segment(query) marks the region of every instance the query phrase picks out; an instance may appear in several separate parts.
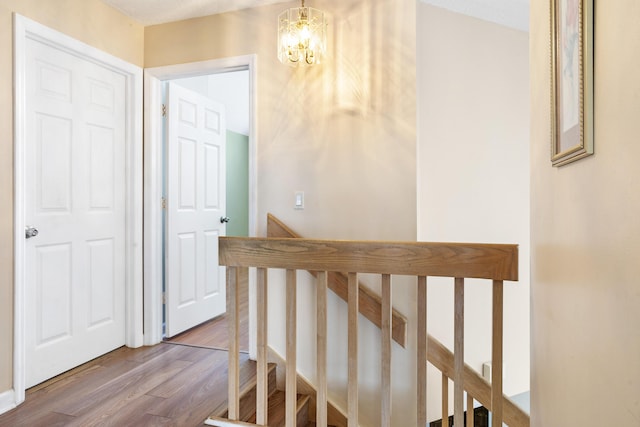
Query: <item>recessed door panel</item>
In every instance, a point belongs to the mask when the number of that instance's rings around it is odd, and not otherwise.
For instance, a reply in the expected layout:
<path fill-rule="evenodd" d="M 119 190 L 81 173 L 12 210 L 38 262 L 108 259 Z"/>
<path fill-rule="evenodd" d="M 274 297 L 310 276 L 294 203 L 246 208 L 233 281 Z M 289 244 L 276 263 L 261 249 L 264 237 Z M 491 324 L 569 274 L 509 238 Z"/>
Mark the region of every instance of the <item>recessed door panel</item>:
<path fill-rule="evenodd" d="M 207 298 L 215 297 L 220 293 L 220 289 L 223 284 L 221 282 L 220 267 L 215 263 L 206 263 L 205 268 L 205 282 L 204 297 Z M 205 243 L 205 259 L 209 260 L 218 259 L 218 230 L 209 230 L 204 232 Z"/>
<path fill-rule="evenodd" d="M 196 181 L 197 163 L 196 153 L 197 147 L 197 141 L 192 139 L 184 138 L 178 138 L 179 173 L 179 209 L 192 211 L 196 209 L 196 197 L 197 185 Z"/>
<path fill-rule="evenodd" d="M 116 271 L 115 266 L 114 239 L 103 239 L 88 242 L 89 265 L 88 300 L 88 327 L 92 328 L 108 322 L 114 321 L 116 289 L 118 285 L 115 281 L 114 271 Z"/>
<path fill-rule="evenodd" d="M 33 141 L 36 152 L 34 159 L 38 162 L 36 172 L 38 176 L 36 186 L 39 212 L 69 212 L 71 205 L 71 181 L 72 129 L 73 123 L 71 119 L 38 113 L 35 118 L 36 130 Z"/>
<path fill-rule="evenodd" d="M 72 249 L 70 243 L 61 243 L 36 248 L 36 285 L 37 289 L 36 334 L 36 346 L 41 347 L 55 341 L 72 336 L 72 273 Z"/>
<path fill-rule="evenodd" d="M 224 190 L 221 187 L 220 183 L 225 182 L 224 178 L 220 176 L 220 169 L 218 166 L 222 161 L 220 153 L 220 146 L 208 143 L 204 145 L 205 180 L 204 181 L 205 204 L 204 209 L 211 210 L 220 210 L 221 195 Z"/>
<path fill-rule="evenodd" d="M 88 127 L 89 161 L 90 167 L 88 172 L 90 176 L 89 183 L 89 205 L 91 210 L 112 210 L 114 207 L 114 197 L 117 180 L 115 180 L 115 149 L 114 130 L 112 129 L 90 125 Z"/>
<path fill-rule="evenodd" d="M 177 236 L 179 252 L 178 254 L 179 264 L 179 300 L 178 307 L 182 308 L 195 302 L 197 297 L 196 262 L 196 242 L 195 233 L 183 233 Z"/>

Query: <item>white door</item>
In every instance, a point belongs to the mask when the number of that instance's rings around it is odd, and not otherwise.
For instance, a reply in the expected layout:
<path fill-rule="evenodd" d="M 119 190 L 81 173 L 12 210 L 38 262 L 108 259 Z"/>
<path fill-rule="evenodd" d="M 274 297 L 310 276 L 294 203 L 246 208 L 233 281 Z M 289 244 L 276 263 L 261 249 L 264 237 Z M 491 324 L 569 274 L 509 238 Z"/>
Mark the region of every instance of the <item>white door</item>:
<path fill-rule="evenodd" d="M 126 80 L 124 76 L 104 67 L 36 40 L 28 39 L 26 47 L 25 165 L 24 218 L 26 224 L 38 230 L 38 235 L 27 239 L 25 246 L 25 340 L 26 386 L 31 386 L 123 345 L 125 341 L 125 287 L 126 167 L 125 163 L 126 117 Z"/>
<path fill-rule="evenodd" d="M 226 136 L 224 108 L 221 104 L 170 82 L 167 93 L 168 115 L 167 124 L 167 185 L 166 276 L 166 336 L 170 337 L 188 329 L 225 312 L 226 307 L 224 269 L 218 265 L 218 237 L 225 235 L 226 182 L 225 175 L 225 152 Z"/>

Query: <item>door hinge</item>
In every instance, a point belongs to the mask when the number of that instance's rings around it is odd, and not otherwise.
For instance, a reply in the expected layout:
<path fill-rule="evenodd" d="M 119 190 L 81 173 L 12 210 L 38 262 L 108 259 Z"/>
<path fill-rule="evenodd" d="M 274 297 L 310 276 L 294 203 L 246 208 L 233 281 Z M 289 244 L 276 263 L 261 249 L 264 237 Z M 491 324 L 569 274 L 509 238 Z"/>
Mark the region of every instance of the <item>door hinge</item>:
<path fill-rule="evenodd" d="M 163 305 L 166 305 L 167 301 L 166 292 L 163 292 L 162 295 L 162 301 Z"/>
<path fill-rule="evenodd" d="M 164 197 L 162 197 L 161 202 L 162 205 L 162 209 L 166 209 L 167 205 L 166 198 Z"/>
<path fill-rule="evenodd" d="M 162 117 L 166 117 L 167 113 L 167 106 L 164 104 L 162 104 Z"/>

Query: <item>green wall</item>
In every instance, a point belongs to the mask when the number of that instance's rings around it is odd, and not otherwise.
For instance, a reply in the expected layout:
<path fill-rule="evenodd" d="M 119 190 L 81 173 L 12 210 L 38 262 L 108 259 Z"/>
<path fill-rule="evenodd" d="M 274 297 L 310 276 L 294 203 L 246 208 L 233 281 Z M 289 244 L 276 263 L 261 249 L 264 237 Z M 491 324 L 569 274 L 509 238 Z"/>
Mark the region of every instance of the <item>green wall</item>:
<path fill-rule="evenodd" d="M 226 213 L 231 219 L 227 226 L 226 234 L 229 236 L 249 236 L 248 225 L 249 194 L 248 177 L 249 173 L 248 166 L 248 136 L 236 133 L 231 131 L 227 131 L 226 160 L 226 198 L 227 208 Z"/>

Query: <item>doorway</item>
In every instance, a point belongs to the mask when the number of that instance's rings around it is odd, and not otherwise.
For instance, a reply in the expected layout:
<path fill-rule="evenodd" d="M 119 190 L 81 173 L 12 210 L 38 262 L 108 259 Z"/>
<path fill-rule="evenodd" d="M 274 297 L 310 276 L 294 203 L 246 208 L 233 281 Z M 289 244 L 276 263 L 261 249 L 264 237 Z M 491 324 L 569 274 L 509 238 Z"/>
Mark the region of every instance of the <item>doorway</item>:
<path fill-rule="evenodd" d="M 249 200 L 248 171 L 249 97 L 249 70 L 245 69 L 193 77 L 164 81 L 165 129 L 165 190 L 164 231 L 165 274 L 163 287 L 166 297 L 164 316 L 164 340 L 217 348 L 226 348 L 225 305 L 225 293 L 224 268 L 219 268 L 210 258 L 216 258 L 218 236 L 248 236 L 248 212 Z M 211 329 L 207 334 L 191 330 L 197 326 L 198 331 L 204 328 Z M 248 350 L 246 342 L 242 349 Z"/>
<path fill-rule="evenodd" d="M 204 95 L 184 87 L 173 81 L 165 83 L 166 89 L 164 128 L 164 201 L 163 205 L 164 231 L 163 241 L 164 263 L 163 291 L 164 297 L 163 329 L 165 338 L 172 337 L 225 312 L 226 306 L 225 271 L 217 264 L 218 239 L 226 234 L 227 215 L 226 208 L 226 121 L 225 106 Z"/>
<path fill-rule="evenodd" d="M 165 82 L 212 75 L 225 74 L 241 71 L 246 71 L 248 79 L 249 104 L 247 145 L 248 157 L 248 218 L 247 231 L 250 236 L 256 235 L 257 223 L 257 189 L 256 156 L 257 149 L 256 126 L 256 55 L 245 56 L 155 68 L 145 70 L 145 268 L 145 344 L 150 345 L 160 342 L 163 338 L 162 324 L 163 320 L 163 296 L 162 291 L 163 269 L 163 245 L 162 241 L 163 223 L 163 165 L 162 90 Z M 249 320 L 249 330 L 253 329 Z M 248 283 L 249 290 L 252 284 Z"/>

